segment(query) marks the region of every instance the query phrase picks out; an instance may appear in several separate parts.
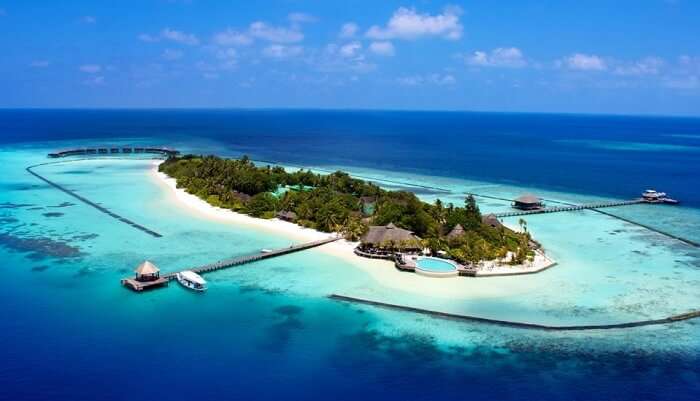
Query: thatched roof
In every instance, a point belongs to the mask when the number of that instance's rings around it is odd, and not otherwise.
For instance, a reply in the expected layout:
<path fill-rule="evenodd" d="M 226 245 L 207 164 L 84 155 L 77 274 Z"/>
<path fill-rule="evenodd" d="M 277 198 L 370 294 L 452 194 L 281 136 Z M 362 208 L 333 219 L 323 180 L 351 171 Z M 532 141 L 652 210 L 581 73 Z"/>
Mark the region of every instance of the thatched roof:
<path fill-rule="evenodd" d="M 156 274 L 159 272 L 159 268 L 149 261 L 145 261 L 142 263 L 134 270 L 136 274 L 140 276 L 143 275 L 151 275 Z"/>
<path fill-rule="evenodd" d="M 482 223 L 486 225 L 490 226 L 494 228 L 498 228 L 498 227 L 502 226 L 502 224 L 494 213 L 483 216 L 482 216 Z"/>
<path fill-rule="evenodd" d="M 276 214 L 277 218 L 285 220 L 295 220 L 297 219 L 297 215 L 295 212 L 291 211 L 281 211 Z"/>
<path fill-rule="evenodd" d="M 447 235 L 448 238 L 456 238 L 464 234 L 465 232 L 464 228 L 459 224 L 456 224 L 452 229 Z"/>
<path fill-rule="evenodd" d="M 364 204 L 365 203 L 375 203 L 377 200 L 378 199 L 374 196 L 363 196 L 361 197 L 360 198 L 360 202 Z"/>
<path fill-rule="evenodd" d="M 529 194 L 525 194 L 515 199 L 514 201 L 518 203 L 527 204 L 538 204 L 542 202 L 541 198 L 538 197 L 534 195 Z"/>
<path fill-rule="evenodd" d="M 237 191 L 233 190 L 235 191 L 231 191 L 231 195 L 236 198 L 240 200 L 241 202 L 246 203 L 252 198 L 250 195 Z"/>
<path fill-rule="evenodd" d="M 370 226 L 368 232 L 361 238 L 361 242 L 364 244 L 379 246 L 389 244 L 393 244 L 399 246 L 415 246 L 420 247 L 419 238 L 411 231 L 397 227 L 392 223 L 385 226 Z"/>

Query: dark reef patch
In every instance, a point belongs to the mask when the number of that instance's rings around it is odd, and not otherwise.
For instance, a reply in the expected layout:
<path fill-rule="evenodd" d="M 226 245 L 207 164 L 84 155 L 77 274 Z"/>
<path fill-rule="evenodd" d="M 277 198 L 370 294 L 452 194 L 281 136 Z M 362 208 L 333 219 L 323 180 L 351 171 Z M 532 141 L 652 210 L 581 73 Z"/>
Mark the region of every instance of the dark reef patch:
<path fill-rule="evenodd" d="M 70 202 L 62 202 L 61 204 L 49 206 L 47 207 L 54 208 L 63 208 L 68 207 L 75 206 L 75 204 Z"/>
<path fill-rule="evenodd" d="M 50 218 L 60 217 L 64 215 L 64 213 L 58 212 L 48 212 L 41 214 L 45 217 Z"/>
<path fill-rule="evenodd" d="M 78 241 L 85 241 L 94 239 L 100 236 L 98 235 L 100 234 L 91 233 L 93 234 L 85 234 L 73 235 L 75 236 L 71 237 L 71 240 Z"/>
<path fill-rule="evenodd" d="M 0 245 L 17 252 L 26 253 L 28 258 L 35 261 L 42 260 L 46 258 L 55 258 L 59 259 L 78 258 L 86 255 L 79 248 L 70 245 L 64 241 L 56 240 L 50 238 L 37 236 L 24 238 L 17 235 L 6 233 L 0 233 Z"/>
<path fill-rule="evenodd" d="M 275 308 L 274 311 L 276 313 L 283 316 L 294 316 L 300 314 L 303 310 L 303 308 L 295 305 L 285 305 Z"/>
<path fill-rule="evenodd" d="M 46 265 L 39 265 L 32 267 L 32 269 L 31 270 L 35 272 L 41 272 L 46 270 L 49 269 L 50 266 Z"/>
<path fill-rule="evenodd" d="M 9 202 L 3 202 L 5 203 L 0 203 L 0 209 L 15 209 L 29 207 L 36 206 L 33 204 L 20 204 Z"/>
<path fill-rule="evenodd" d="M 0 224 L 9 224 L 18 223 L 19 221 L 19 220 L 13 217 L 0 217 Z"/>

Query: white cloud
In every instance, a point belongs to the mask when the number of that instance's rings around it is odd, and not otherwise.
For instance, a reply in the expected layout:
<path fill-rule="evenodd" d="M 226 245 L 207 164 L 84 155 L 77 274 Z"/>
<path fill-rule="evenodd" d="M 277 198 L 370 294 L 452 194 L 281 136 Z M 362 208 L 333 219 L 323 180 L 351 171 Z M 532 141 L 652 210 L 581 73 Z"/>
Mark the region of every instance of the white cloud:
<path fill-rule="evenodd" d="M 214 35 L 213 40 L 217 45 L 224 46 L 229 46 L 248 45 L 252 43 L 253 39 L 248 35 L 244 33 L 241 33 L 230 28 L 227 29 Z"/>
<path fill-rule="evenodd" d="M 508 48 L 498 48 L 494 49 L 489 52 L 481 51 L 476 51 L 471 55 L 465 57 L 465 63 L 472 66 L 491 67 L 501 67 L 518 68 L 526 66 L 527 62 L 525 59 L 521 50 L 514 47 Z"/>
<path fill-rule="evenodd" d="M 590 55 L 577 53 L 556 62 L 556 66 L 564 67 L 572 70 L 585 71 L 603 71 L 607 70 L 607 63 L 600 57 L 596 55 Z"/>
<path fill-rule="evenodd" d="M 162 54 L 162 58 L 166 60 L 172 61 L 180 59 L 185 55 L 182 51 L 173 49 L 165 49 Z"/>
<path fill-rule="evenodd" d="M 339 35 L 340 38 L 347 39 L 355 37 L 359 29 L 359 27 L 356 23 L 352 22 L 349 22 L 342 25 Z"/>
<path fill-rule="evenodd" d="M 658 74 L 665 64 L 663 59 L 656 57 L 648 57 L 632 63 L 618 65 L 613 72 L 618 75 L 632 76 L 653 75 Z"/>
<path fill-rule="evenodd" d="M 393 56 L 395 53 L 395 49 L 392 43 L 388 41 L 378 41 L 370 43 L 369 50 L 378 55 L 385 56 Z"/>
<path fill-rule="evenodd" d="M 82 22 L 88 24 L 95 24 L 97 21 L 95 17 L 93 16 L 86 15 L 87 16 L 83 16 L 81 19 Z"/>
<path fill-rule="evenodd" d="M 142 41 L 151 43 L 153 42 L 157 42 L 161 39 L 158 37 L 143 33 L 138 35 L 138 39 Z"/>
<path fill-rule="evenodd" d="M 678 77 L 666 78 L 663 83 L 664 86 L 673 89 L 689 90 L 700 89 L 700 77 L 693 75 L 683 77 Z"/>
<path fill-rule="evenodd" d="M 451 40 L 456 40 L 462 37 L 463 26 L 458 22 L 462 11 L 456 7 L 446 8 L 442 14 L 433 15 L 417 13 L 415 9 L 411 8 L 400 7 L 392 16 L 385 27 L 373 26 L 366 32 L 366 36 L 372 39 L 382 40 L 393 39 L 414 39 L 431 36 L 440 37 Z"/>
<path fill-rule="evenodd" d="M 228 49 L 219 50 L 216 54 L 217 58 L 225 60 L 229 60 L 237 58 L 238 54 L 237 50 L 233 48 L 226 48 Z"/>
<path fill-rule="evenodd" d="M 33 68 L 45 68 L 49 66 L 50 64 L 50 62 L 46 60 L 35 60 L 30 63 L 29 66 Z"/>
<path fill-rule="evenodd" d="M 249 28 L 249 34 L 254 37 L 260 39 L 276 43 L 295 43 L 303 40 L 304 36 L 300 31 L 295 28 L 276 27 L 268 25 L 260 20 L 251 24 Z"/>
<path fill-rule="evenodd" d="M 445 74 L 433 73 L 434 74 L 422 75 L 416 75 L 397 78 L 397 82 L 401 85 L 408 86 L 416 86 L 430 84 L 430 85 L 445 86 L 450 86 L 455 84 L 456 80 L 453 75 L 449 74 Z"/>
<path fill-rule="evenodd" d="M 351 72 L 364 73 L 372 71 L 377 67 L 373 64 L 367 62 L 362 50 L 360 42 L 353 42 L 342 46 L 333 43 L 327 45 L 323 51 L 313 55 L 309 62 L 317 69 L 322 72 Z"/>
<path fill-rule="evenodd" d="M 309 14 L 305 13 L 297 12 L 293 12 L 295 13 L 290 13 L 288 16 L 288 20 L 293 24 L 309 23 L 316 22 L 317 18 Z"/>
<path fill-rule="evenodd" d="M 95 74 L 101 71 L 102 69 L 103 68 L 99 65 L 95 64 L 84 64 L 79 67 L 79 70 L 83 72 L 91 74 Z"/>
<path fill-rule="evenodd" d="M 290 46 L 278 44 L 272 44 L 263 49 L 262 54 L 267 57 L 279 59 L 284 59 L 298 56 L 303 53 L 303 47 L 299 46 Z"/>
<path fill-rule="evenodd" d="M 105 80 L 104 76 L 97 75 L 99 76 L 93 76 L 83 81 L 84 84 L 90 86 L 96 86 L 103 85 L 105 81 Z"/>
<path fill-rule="evenodd" d="M 339 53 L 342 57 L 351 58 L 356 57 L 361 50 L 363 46 L 359 42 L 355 41 L 344 45 L 339 48 Z"/>
<path fill-rule="evenodd" d="M 168 28 L 164 28 L 160 33 L 160 37 L 164 39 L 173 41 L 181 44 L 188 45 L 198 45 L 199 41 L 197 37 L 193 34 L 189 34 L 184 32 L 175 30 Z"/>

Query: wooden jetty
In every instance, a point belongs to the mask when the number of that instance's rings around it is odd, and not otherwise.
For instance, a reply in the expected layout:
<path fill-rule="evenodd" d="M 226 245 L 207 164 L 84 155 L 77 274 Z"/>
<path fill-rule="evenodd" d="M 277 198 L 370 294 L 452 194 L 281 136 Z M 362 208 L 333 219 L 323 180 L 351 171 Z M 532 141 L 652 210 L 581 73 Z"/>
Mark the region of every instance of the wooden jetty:
<path fill-rule="evenodd" d="M 328 297 L 333 300 L 350 303 L 361 304 L 382 308 L 414 313 L 439 318 L 460 321 L 481 323 L 520 329 L 528 329 L 548 331 L 573 331 L 596 330 L 620 329 L 656 325 L 670 324 L 688 320 L 700 318 L 700 310 L 696 310 L 685 313 L 662 318 L 628 322 L 605 324 L 571 325 L 548 325 L 526 322 L 495 319 L 437 311 L 402 305 L 336 294 L 333 294 Z"/>
<path fill-rule="evenodd" d="M 259 252 L 254 254 L 236 257 L 219 261 L 213 263 L 181 270 L 189 270 L 199 274 L 211 272 L 245 264 L 289 254 L 313 248 L 339 240 L 342 237 L 334 236 L 325 239 L 313 241 L 278 249 L 272 250 L 268 252 Z M 168 282 L 175 279 L 178 272 L 172 272 L 158 276 L 160 280 L 165 280 L 165 283 L 161 282 L 155 284 L 143 286 L 138 283 L 135 279 L 127 278 L 121 280 L 121 284 L 136 291 L 153 287 L 159 287 Z M 136 281 L 136 286 L 132 283 Z"/>
<path fill-rule="evenodd" d="M 163 237 L 159 233 L 148 228 L 109 210 L 106 208 L 50 180 L 34 171 L 32 170 L 36 167 L 53 163 L 43 163 L 24 168 L 26 171 L 35 177 L 53 187 L 65 193 L 86 204 L 111 217 L 135 228 L 147 234 L 157 238 Z"/>
<path fill-rule="evenodd" d="M 123 146 L 95 146 L 91 147 L 84 147 L 67 149 L 53 152 L 48 154 L 48 158 L 62 158 L 72 156 L 86 156 L 104 155 L 127 154 L 155 154 L 168 157 L 176 156 L 181 153 L 177 150 L 165 147 Z"/>
<path fill-rule="evenodd" d="M 549 207 L 531 210 L 522 210 L 497 213 L 493 214 L 498 218 L 529 215 L 537 214 L 552 213 L 593 209 L 632 205 L 646 203 L 650 203 L 642 199 L 633 199 L 635 200 L 623 201 L 601 202 L 597 203 L 578 205 L 572 205 Z"/>

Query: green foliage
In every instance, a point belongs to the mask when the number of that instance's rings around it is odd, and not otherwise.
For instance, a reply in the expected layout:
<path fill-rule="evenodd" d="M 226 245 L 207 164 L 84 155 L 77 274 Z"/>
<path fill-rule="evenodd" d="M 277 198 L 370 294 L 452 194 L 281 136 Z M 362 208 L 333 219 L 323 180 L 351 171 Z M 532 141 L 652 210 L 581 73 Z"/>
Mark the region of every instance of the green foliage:
<path fill-rule="evenodd" d="M 530 239 L 525 223 L 521 222 L 525 233 L 517 233 L 503 227 L 493 228 L 482 223 L 481 213 L 473 196 L 467 196 L 463 207 L 456 207 L 452 204 L 444 205 L 439 199 L 433 204 L 422 202 L 414 193 L 403 191 L 386 191 L 374 184 L 353 178 L 349 174 L 339 171 L 326 175 L 319 175 L 307 170 L 299 170 L 291 173 L 278 166 L 257 167 L 245 156 L 240 159 L 222 159 L 217 157 L 187 155 L 170 158 L 159 166 L 159 170 L 176 179 L 178 187 L 198 196 L 213 205 L 239 211 L 255 217 L 272 218 L 278 211 L 294 211 L 297 215 L 297 224 L 327 232 L 335 231 L 342 232 L 348 239 L 357 240 L 367 231 L 369 225 L 386 225 L 390 223 L 412 231 L 423 240 L 423 246 L 434 252 L 445 251 L 453 258 L 462 263 L 475 263 L 479 261 L 504 257 L 510 251 L 515 255 L 513 263 L 521 263 L 532 255 L 528 245 Z M 376 197 L 375 214 L 363 221 L 360 198 L 364 196 Z M 466 230 L 459 238 L 448 238 L 444 235 L 458 223 Z M 296 187 L 302 190 L 287 190 L 279 199 L 271 194 L 283 186 Z"/>
<path fill-rule="evenodd" d="M 277 200 L 274 196 L 269 193 L 260 193 L 252 197 L 246 206 L 246 210 L 248 214 L 254 217 L 263 217 L 270 218 L 274 216 L 274 212 L 276 209 L 277 204 Z"/>

